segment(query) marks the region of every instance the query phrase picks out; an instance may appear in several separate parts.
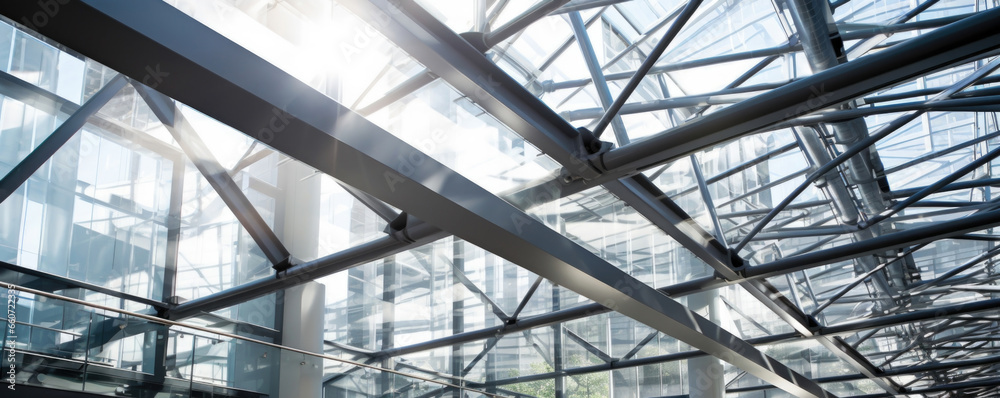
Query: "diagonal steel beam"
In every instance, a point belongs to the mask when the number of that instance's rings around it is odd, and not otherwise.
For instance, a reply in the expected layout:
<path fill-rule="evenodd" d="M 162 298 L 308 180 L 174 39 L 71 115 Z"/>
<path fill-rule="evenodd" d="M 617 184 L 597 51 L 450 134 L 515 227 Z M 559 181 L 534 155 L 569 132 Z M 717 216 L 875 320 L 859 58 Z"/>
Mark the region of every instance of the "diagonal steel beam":
<path fill-rule="evenodd" d="M 136 303 L 147 305 L 159 311 L 165 310 L 171 307 L 170 304 L 159 301 L 122 292 L 114 289 L 79 281 L 74 279 L 28 268 L 6 262 L 0 260 L 0 275 L 3 281 L 15 283 L 40 290 L 51 292 L 66 289 L 82 289 L 103 294 Z M 34 281 L 41 281 L 36 283 L 46 287 L 33 286 Z"/>
<path fill-rule="evenodd" d="M 644 347 L 658 335 L 659 335 L 659 332 L 653 331 L 644 338 L 637 343 L 629 352 L 622 356 L 621 360 L 627 360 L 632 358 L 639 353 L 640 350 Z"/>
<path fill-rule="evenodd" d="M 622 91 L 610 106 L 605 105 L 606 111 L 597 123 L 593 130 L 594 134 L 599 137 L 611 121 L 616 118 L 618 124 L 621 124 L 619 112 L 629 97 L 639 85 L 649 71 L 657 62 L 667 47 L 685 25 L 700 5 L 702 0 L 690 0 L 674 22 L 647 56 L 647 57 L 622 89 Z M 592 73 L 596 83 L 599 74 L 600 84 L 608 85 L 602 73 L 598 67 L 596 73 Z M 623 140 L 619 138 L 618 142 L 624 145 L 628 143 L 628 139 Z M 577 15 L 574 19 L 578 19 L 578 13 L 574 13 L 570 15 Z"/>
<path fill-rule="evenodd" d="M 613 357 L 605 353 L 605 352 L 571 330 L 567 328 L 565 331 L 567 336 L 583 348 L 606 363 L 614 362 L 618 359 Z"/>
<path fill-rule="evenodd" d="M 503 26 L 497 28 L 483 37 L 483 42 L 484 46 L 481 50 L 485 52 L 485 50 L 491 48 L 505 40 L 522 31 L 533 23 L 566 4 L 570 0 L 545 0 L 535 5 Z"/>
<path fill-rule="evenodd" d="M 117 94 L 126 84 L 125 78 L 120 75 L 114 78 L 77 110 L 47 137 L 19 163 L 0 180 L 0 203 L 4 202 L 11 195 L 21 186 L 85 125 L 90 117 L 95 114 Z"/>
<path fill-rule="evenodd" d="M 857 58 L 875 48 L 893 34 L 892 30 L 879 31 L 875 35 L 859 42 L 846 50 L 848 57 L 852 59 Z M 923 2 L 887 24 L 891 26 L 901 24 L 915 17 L 938 2 L 938 0 L 925 0 Z"/>
<path fill-rule="evenodd" d="M 446 257 L 442 255 L 440 259 L 451 266 L 453 278 L 459 281 L 471 294 L 479 299 L 483 305 L 490 309 L 498 319 L 506 323 L 513 317 L 505 313 L 505 311 L 490 298 L 488 294 L 478 287 L 455 262 L 451 261 Z"/>
<path fill-rule="evenodd" d="M 920 244 L 948 238 L 952 238 L 1000 225 L 1000 211 L 995 210 L 976 214 L 950 221 L 937 223 L 888 234 L 864 241 L 843 245 L 835 248 L 810 252 L 792 257 L 785 258 L 769 263 L 746 268 L 745 276 L 749 278 L 764 278 L 802 270 L 852 259 L 861 256 Z"/>
<path fill-rule="evenodd" d="M 576 139 L 576 130 L 540 100 L 523 89 L 519 83 L 498 67 L 478 50 L 413 1 L 375 0 L 345 0 L 340 3 L 374 27 L 432 72 L 466 95 L 485 110 L 564 166 L 572 164 L 574 174 L 590 178 L 598 176 L 596 169 L 581 160 L 581 154 L 586 154 L 582 143 Z"/>
<path fill-rule="evenodd" d="M 68 0 L 39 32 L 127 75 L 142 79 L 150 64 L 169 74 L 156 89 L 321 171 L 489 251 L 617 311 L 731 363 L 792 394 L 807 397 L 831 396 L 823 388 L 665 295 L 625 273 L 575 243 L 326 96 L 166 4 L 155 0 Z M 0 5 L 0 13 L 17 21 L 43 11 L 38 4 L 6 2 Z M 103 44 L 111 40 L 127 43 L 132 50 L 126 53 Z"/>
<path fill-rule="evenodd" d="M 597 92 L 597 96 L 606 115 L 610 115 L 602 127 L 600 121 L 593 132 L 595 137 L 599 138 L 609 123 L 614 131 L 616 140 L 623 145 L 628 144 L 630 140 L 621 119 L 616 112 L 611 112 L 610 108 L 614 106 L 614 100 L 611 94 L 611 90 L 608 86 L 608 81 L 604 79 L 604 73 L 598 60 L 596 51 L 581 17 L 579 12 L 575 11 L 569 14 L 570 25 L 573 29 L 573 34 L 579 47 L 588 71 L 590 71 L 590 79 L 594 81 L 594 88 Z"/>
<path fill-rule="evenodd" d="M 67 114 L 73 114 L 79 109 L 78 105 L 49 91 L 27 82 L 6 72 L 0 72 L 0 93 L 34 108 L 42 111 L 51 115 L 56 115 L 60 112 Z"/>
<path fill-rule="evenodd" d="M 629 143 L 630 141 L 621 118 L 616 111 L 611 110 L 615 101 L 612 96 L 594 48 L 582 18 L 579 12 L 570 12 L 569 19 L 574 35 L 592 80 L 602 106 L 608 116 L 608 121 L 599 121 L 593 133 L 596 137 L 600 137 L 607 125 L 611 125 L 617 141 L 622 145 Z"/>
<path fill-rule="evenodd" d="M 273 268 L 280 271 L 289 268 L 292 264 L 292 257 L 277 236 L 229 174 L 228 170 L 220 164 L 186 119 L 176 107 L 171 99 L 137 82 L 133 82 L 134 87 L 160 121 L 167 129 L 188 157 L 226 204 L 271 263 Z"/>

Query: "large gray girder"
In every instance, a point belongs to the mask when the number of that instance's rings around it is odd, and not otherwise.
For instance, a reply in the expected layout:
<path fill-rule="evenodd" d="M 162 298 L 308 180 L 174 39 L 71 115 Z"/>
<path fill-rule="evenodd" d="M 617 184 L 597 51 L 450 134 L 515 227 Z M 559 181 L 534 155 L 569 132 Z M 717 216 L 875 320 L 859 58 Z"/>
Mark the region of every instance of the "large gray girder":
<path fill-rule="evenodd" d="M 70 0 L 50 17 L 47 24 L 36 26 L 39 32 L 136 80 L 149 80 L 150 70 L 157 72 L 155 89 L 201 111 L 337 179 L 564 286 L 706 352 L 719 357 L 796 396 L 821 397 L 830 395 L 815 383 L 760 352 L 756 348 L 625 273 L 482 188 L 312 88 L 166 4 L 155 0 Z M 21 20 L 46 11 L 37 3 L 5 2 L 0 10 L 8 19 Z"/>

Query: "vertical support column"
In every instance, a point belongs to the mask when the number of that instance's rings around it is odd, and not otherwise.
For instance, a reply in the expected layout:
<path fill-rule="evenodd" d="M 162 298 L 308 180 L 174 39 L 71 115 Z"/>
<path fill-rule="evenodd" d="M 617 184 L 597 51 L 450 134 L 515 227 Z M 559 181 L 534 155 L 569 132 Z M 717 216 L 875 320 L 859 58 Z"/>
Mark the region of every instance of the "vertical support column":
<path fill-rule="evenodd" d="M 183 193 L 185 170 L 185 161 L 179 156 L 173 159 L 169 205 L 166 223 L 167 231 L 167 238 L 163 277 L 163 281 L 161 301 L 172 303 L 176 303 L 175 292 L 176 280 L 179 251 L 179 244 L 181 237 L 181 223 L 183 199 Z"/>
<path fill-rule="evenodd" d="M 281 241 L 287 249 L 294 257 L 305 261 L 312 260 L 318 257 L 319 233 L 319 218 L 321 187 L 321 177 L 314 175 L 313 169 L 297 162 L 287 162 L 279 166 L 279 187 L 282 193 L 276 204 L 276 211 L 275 228 Z"/>
<path fill-rule="evenodd" d="M 278 167 L 278 185 L 281 191 L 275 206 L 275 227 L 277 235 L 290 253 L 297 258 L 311 260 L 318 256 L 319 216 L 321 185 L 321 178 L 311 177 L 313 170 L 297 162 L 287 162 Z M 276 325 L 280 325 L 282 345 L 317 353 L 324 353 L 325 286 L 314 281 L 303 285 L 277 292 L 275 311 Z M 277 396 L 320 398 L 323 394 L 323 359 L 305 356 L 282 351 L 277 389 Z"/>
<path fill-rule="evenodd" d="M 284 345 L 290 347 L 317 353 L 323 353 L 323 325 L 325 302 L 325 286 L 317 282 L 313 281 L 284 291 L 282 336 Z M 322 398 L 323 362 L 321 358 L 283 351 L 281 355 L 281 365 L 278 397 Z"/>
<path fill-rule="evenodd" d="M 690 398 L 723 398 L 725 394 L 724 368 L 720 359 L 712 356 L 705 356 L 687 360 L 689 392 Z M 704 315 L 712 322 L 719 323 L 721 318 L 720 300 L 717 291 L 710 290 L 688 296 L 688 307 L 693 311 Z"/>

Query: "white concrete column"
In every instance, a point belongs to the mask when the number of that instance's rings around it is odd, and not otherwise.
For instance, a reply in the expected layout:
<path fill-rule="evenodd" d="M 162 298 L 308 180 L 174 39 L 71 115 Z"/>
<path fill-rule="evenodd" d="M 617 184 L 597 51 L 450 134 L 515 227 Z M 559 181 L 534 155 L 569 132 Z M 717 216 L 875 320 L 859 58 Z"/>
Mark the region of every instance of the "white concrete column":
<path fill-rule="evenodd" d="M 284 309 L 282 331 L 282 343 L 286 346 L 317 353 L 323 353 L 323 327 L 325 296 L 325 286 L 315 281 L 284 290 Z M 314 398 L 322 398 L 323 366 L 323 359 L 283 350 L 281 356 L 279 390 L 279 397 Z"/>
<path fill-rule="evenodd" d="M 305 261 L 315 259 L 318 255 L 319 219 L 321 187 L 321 178 L 312 175 L 314 170 L 297 162 L 289 162 L 279 166 L 279 188 L 285 193 L 277 204 L 279 219 L 276 223 L 280 238 L 294 258 Z M 286 289 L 284 293 L 282 321 L 282 345 L 317 353 L 323 353 L 325 286 L 314 281 L 302 285 Z M 282 350 L 279 376 L 278 397 L 319 398 L 323 396 L 323 361 L 319 358 Z"/>

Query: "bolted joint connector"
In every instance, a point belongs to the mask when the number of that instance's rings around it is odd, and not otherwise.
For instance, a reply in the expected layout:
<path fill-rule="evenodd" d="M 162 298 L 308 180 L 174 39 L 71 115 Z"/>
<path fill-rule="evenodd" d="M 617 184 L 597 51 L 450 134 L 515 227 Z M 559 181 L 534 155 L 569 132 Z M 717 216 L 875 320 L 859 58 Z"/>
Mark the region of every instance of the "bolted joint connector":
<path fill-rule="evenodd" d="M 821 325 L 816 317 L 812 315 L 807 315 L 805 320 L 806 324 L 805 325 L 808 330 L 814 334 L 818 334 L 822 325 Z"/>
<path fill-rule="evenodd" d="M 613 144 L 609 142 L 601 141 L 589 130 L 582 127 L 578 129 L 579 134 L 575 137 L 576 145 L 575 155 L 578 161 L 574 161 L 575 164 L 564 167 L 562 173 L 562 180 L 567 183 L 579 179 L 591 180 L 600 176 L 603 171 L 607 169 L 603 162 L 603 155 L 612 149 Z"/>
<path fill-rule="evenodd" d="M 384 230 L 384 232 L 400 242 L 409 243 L 413 243 L 416 241 L 409 236 L 407 228 L 410 217 L 407 213 L 403 212 L 388 224 Z"/>
<path fill-rule="evenodd" d="M 291 256 L 290 256 L 277 263 L 272 265 L 272 268 L 277 272 L 281 272 L 286 270 L 290 268 L 295 265 L 295 262 Z"/>
<path fill-rule="evenodd" d="M 747 269 L 747 264 L 745 260 L 732 248 L 727 248 L 727 251 L 732 269 L 738 274 L 744 277 Z"/>
<path fill-rule="evenodd" d="M 582 127 L 578 128 L 579 135 L 577 136 L 577 140 L 581 154 L 591 155 L 597 155 L 602 154 L 610 150 L 612 146 L 612 143 L 603 141 L 596 137 L 589 129 Z"/>
<path fill-rule="evenodd" d="M 461 37 L 478 51 L 481 53 L 486 53 L 489 49 L 489 48 L 486 42 L 485 34 L 481 32 L 470 31 L 470 32 L 459 33 L 460 38 Z"/>

